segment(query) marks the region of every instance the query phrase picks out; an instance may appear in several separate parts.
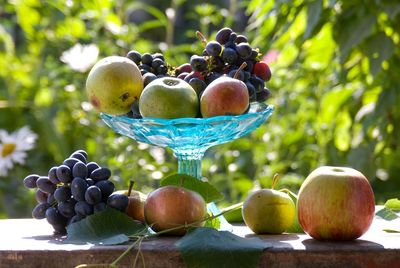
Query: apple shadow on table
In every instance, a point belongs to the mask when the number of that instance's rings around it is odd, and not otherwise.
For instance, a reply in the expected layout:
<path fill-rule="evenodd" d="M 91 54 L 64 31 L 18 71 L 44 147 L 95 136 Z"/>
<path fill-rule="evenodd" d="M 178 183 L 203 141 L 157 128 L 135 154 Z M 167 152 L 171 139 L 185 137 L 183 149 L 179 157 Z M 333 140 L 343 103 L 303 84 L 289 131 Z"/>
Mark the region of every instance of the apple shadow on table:
<path fill-rule="evenodd" d="M 367 240 L 359 239 L 348 241 L 340 241 L 322 240 L 318 240 L 310 238 L 302 241 L 302 243 L 305 247 L 306 250 L 316 251 L 325 250 L 332 250 L 330 249 L 348 251 L 355 250 L 359 251 L 368 250 L 373 250 L 382 249 L 385 247 L 378 243 L 372 242 Z"/>
<path fill-rule="evenodd" d="M 298 240 L 299 238 L 298 234 L 290 233 L 285 233 L 283 234 L 257 234 L 259 235 L 253 234 L 249 234 L 245 235 L 245 238 L 254 238 L 256 237 L 262 240 L 267 243 L 271 243 L 275 249 L 277 246 L 278 248 L 282 248 L 293 249 L 293 246 L 289 243 L 284 242 L 287 241 L 291 241 Z"/>

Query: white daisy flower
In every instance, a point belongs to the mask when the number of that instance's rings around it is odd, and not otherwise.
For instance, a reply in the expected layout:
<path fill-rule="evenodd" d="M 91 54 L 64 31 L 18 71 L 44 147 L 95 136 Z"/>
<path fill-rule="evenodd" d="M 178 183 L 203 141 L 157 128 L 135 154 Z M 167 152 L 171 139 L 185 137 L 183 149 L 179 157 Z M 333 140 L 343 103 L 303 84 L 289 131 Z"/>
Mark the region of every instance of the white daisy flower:
<path fill-rule="evenodd" d="M 99 53 L 99 48 L 95 44 L 83 45 L 79 43 L 68 50 L 64 51 L 61 55 L 60 60 L 68 65 L 73 70 L 81 72 L 85 72 L 95 64 L 97 60 Z"/>
<path fill-rule="evenodd" d="M 27 155 L 26 151 L 33 149 L 37 138 L 37 135 L 30 130 L 29 127 L 26 126 L 10 134 L 4 130 L 0 130 L 0 176 L 7 176 L 9 170 L 13 168 L 14 164 L 24 164 L 26 159 Z"/>

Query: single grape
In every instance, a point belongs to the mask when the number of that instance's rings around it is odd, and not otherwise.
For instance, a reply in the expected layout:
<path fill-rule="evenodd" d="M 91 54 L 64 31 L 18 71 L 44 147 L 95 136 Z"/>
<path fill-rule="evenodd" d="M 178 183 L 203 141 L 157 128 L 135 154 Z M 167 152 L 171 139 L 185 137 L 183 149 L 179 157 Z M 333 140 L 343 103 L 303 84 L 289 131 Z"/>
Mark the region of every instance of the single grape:
<path fill-rule="evenodd" d="M 223 45 L 224 44 L 229 40 L 230 35 L 232 32 L 233 31 L 229 28 L 223 28 L 219 30 L 216 35 L 216 41 Z"/>
<path fill-rule="evenodd" d="M 109 196 L 107 200 L 107 204 L 108 206 L 123 212 L 125 212 L 129 202 L 129 200 L 127 196 L 123 194 L 113 194 Z"/>
<path fill-rule="evenodd" d="M 38 203 L 47 203 L 48 194 L 44 192 L 39 189 L 38 188 L 35 194 L 35 197 Z"/>
<path fill-rule="evenodd" d="M 237 34 L 234 32 L 232 32 L 229 37 L 228 41 L 231 42 L 235 42 L 237 38 Z"/>
<path fill-rule="evenodd" d="M 243 59 L 247 59 L 251 56 L 252 52 L 252 49 L 248 43 L 241 43 L 236 46 L 236 50 L 239 56 Z"/>
<path fill-rule="evenodd" d="M 157 77 L 155 74 L 151 73 L 147 73 L 143 75 L 143 81 L 144 87 L 148 85 L 148 84 L 158 78 Z"/>
<path fill-rule="evenodd" d="M 114 183 L 108 180 L 101 180 L 103 181 L 98 181 L 95 185 L 100 189 L 103 197 L 103 199 L 107 198 L 113 193 L 115 188 Z"/>
<path fill-rule="evenodd" d="M 73 166 L 72 171 L 72 177 L 75 178 L 75 177 L 86 178 L 88 173 L 88 171 L 86 166 L 87 165 L 82 162 L 78 162 Z"/>
<path fill-rule="evenodd" d="M 205 71 L 207 68 L 207 62 L 205 58 L 201 56 L 193 55 L 190 60 L 190 64 L 193 70 L 200 72 Z"/>
<path fill-rule="evenodd" d="M 153 59 L 162 59 L 160 60 L 165 61 L 165 59 L 162 53 L 155 53 L 151 56 L 153 56 Z"/>
<path fill-rule="evenodd" d="M 139 104 L 139 100 L 137 100 L 133 102 L 131 106 L 131 117 L 137 119 L 143 118 L 142 117 L 141 113 L 140 115 Z"/>
<path fill-rule="evenodd" d="M 104 167 L 99 167 L 91 173 L 90 178 L 94 180 L 93 181 L 97 182 L 102 180 L 106 180 L 110 178 L 111 174 L 111 172 L 108 168 Z"/>
<path fill-rule="evenodd" d="M 228 48 L 230 47 L 226 48 L 225 48 L 222 54 L 222 60 L 226 63 L 230 64 L 230 65 L 234 64 L 237 60 L 238 55 L 237 54 L 235 50 L 236 49 Z"/>
<path fill-rule="evenodd" d="M 185 83 L 186 81 L 188 84 L 190 80 L 195 77 L 199 78 L 200 80 L 204 80 L 204 79 L 200 72 L 194 71 L 190 73 L 184 78 Z"/>
<path fill-rule="evenodd" d="M 256 93 L 257 93 L 261 92 L 264 88 L 264 81 L 260 78 L 254 75 L 252 75 L 249 79 L 249 80 L 253 85 L 256 91 Z"/>
<path fill-rule="evenodd" d="M 72 175 L 71 168 L 69 166 L 65 165 L 62 165 L 57 168 L 56 173 L 58 178 L 61 182 L 68 183 L 72 181 Z"/>
<path fill-rule="evenodd" d="M 160 66 L 163 65 L 164 65 L 164 60 L 157 58 L 153 60 L 151 64 L 151 66 L 154 70 L 155 69 Z"/>
<path fill-rule="evenodd" d="M 243 35 L 237 35 L 236 42 L 238 44 L 243 43 L 247 43 L 248 41 L 247 37 Z"/>
<path fill-rule="evenodd" d="M 188 73 L 192 72 L 193 70 L 190 64 L 189 63 L 185 63 L 176 68 L 175 73 L 177 75 L 178 75 L 185 72 Z"/>
<path fill-rule="evenodd" d="M 257 101 L 259 102 L 263 102 L 269 98 L 270 94 L 270 92 L 268 88 L 264 88 L 261 92 L 257 93 Z"/>
<path fill-rule="evenodd" d="M 72 171 L 73 166 L 78 162 L 81 160 L 74 158 L 68 158 L 63 161 L 63 165 L 64 165 L 68 166 Z"/>
<path fill-rule="evenodd" d="M 57 179 L 56 171 L 58 167 L 56 166 L 55 166 L 51 168 L 50 169 L 48 173 L 48 177 L 50 181 L 54 184 L 58 184 L 60 182 L 58 178 Z"/>
<path fill-rule="evenodd" d="M 185 80 L 186 76 L 190 73 L 186 72 L 183 72 L 181 73 L 176 77 L 183 80 Z"/>
<path fill-rule="evenodd" d="M 30 188 L 37 188 L 37 180 L 38 180 L 40 176 L 36 174 L 31 174 L 24 178 L 23 183 L 25 187 Z"/>
<path fill-rule="evenodd" d="M 101 203 L 96 203 L 98 204 L 94 205 L 94 213 L 97 213 L 103 211 L 105 209 L 106 209 L 107 206 L 105 202 L 99 202 Z"/>
<path fill-rule="evenodd" d="M 94 185 L 89 187 L 88 187 L 85 193 L 85 200 L 88 204 L 93 205 L 97 204 L 97 203 L 101 202 L 102 198 L 102 193 L 99 187 L 98 187 Z"/>
<path fill-rule="evenodd" d="M 100 167 L 96 162 L 90 162 L 87 164 L 88 176 L 89 178 L 91 174 L 95 169 L 96 169 Z"/>
<path fill-rule="evenodd" d="M 253 49 L 252 48 L 252 52 L 250 58 L 250 59 L 256 61 L 259 53 L 258 52 L 257 50 Z"/>
<path fill-rule="evenodd" d="M 216 41 L 212 41 L 208 42 L 205 48 L 208 55 L 211 56 L 219 56 L 221 52 L 222 48 L 220 44 Z"/>
<path fill-rule="evenodd" d="M 245 84 L 247 88 L 249 95 L 249 101 L 252 102 L 256 101 L 257 99 L 256 91 L 254 87 L 251 82 L 246 82 Z"/>
<path fill-rule="evenodd" d="M 244 75 L 244 81 L 245 81 L 249 80 L 251 76 L 251 72 L 247 71 L 243 71 Z"/>
<path fill-rule="evenodd" d="M 74 158 L 79 160 L 86 164 L 87 163 L 87 159 L 82 153 L 76 152 L 72 154 L 71 154 L 70 158 Z"/>
<path fill-rule="evenodd" d="M 142 64 L 138 66 L 139 70 L 144 70 L 148 72 L 149 72 L 153 71 L 151 70 L 151 66 L 150 66 L 146 64 Z"/>
<path fill-rule="evenodd" d="M 48 222 L 52 225 L 65 226 L 67 222 L 67 218 L 60 214 L 58 210 L 54 207 L 50 207 L 46 210 L 45 215 L 45 216 Z"/>
<path fill-rule="evenodd" d="M 205 81 L 207 85 L 211 83 L 211 82 L 215 80 L 221 76 L 221 74 L 216 72 L 212 72 L 208 73 L 207 77 L 206 75 Z"/>
<path fill-rule="evenodd" d="M 78 201 L 84 201 L 85 199 L 85 194 L 86 190 L 89 186 L 85 179 L 79 178 L 81 177 L 77 177 L 73 179 L 71 183 L 71 192 L 74 199 Z"/>
<path fill-rule="evenodd" d="M 76 214 L 69 220 L 68 224 L 71 224 L 79 221 L 85 218 L 86 217 L 78 214 Z"/>
<path fill-rule="evenodd" d="M 32 212 L 32 217 L 36 219 L 44 219 L 45 217 L 46 211 L 50 206 L 50 204 L 46 203 L 41 203 L 37 205 L 36 205 Z"/>
<path fill-rule="evenodd" d="M 135 62 L 135 64 L 139 65 L 141 61 L 141 55 L 138 51 L 132 50 L 128 52 L 126 56 L 128 58 L 134 62 Z"/>
<path fill-rule="evenodd" d="M 67 218 L 69 218 L 73 217 L 76 213 L 74 209 L 75 205 L 75 203 L 67 201 L 66 202 L 62 202 L 57 205 L 58 210 L 60 214 Z"/>
<path fill-rule="evenodd" d="M 46 193 L 53 194 L 56 189 L 56 185 L 51 182 L 48 178 L 49 177 L 41 176 L 37 179 L 36 183 L 37 187 L 42 191 Z"/>
<path fill-rule="evenodd" d="M 236 46 L 237 46 L 235 42 L 233 41 L 228 41 L 225 45 L 225 49 L 228 48 L 230 48 L 236 50 Z"/>
<path fill-rule="evenodd" d="M 54 195 L 55 194 L 48 194 L 47 199 L 47 201 L 46 202 L 52 205 L 56 203 L 56 201 Z"/>
<path fill-rule="evenodd" d="M 55 199 L 58 203 L 67 201 L 68 200 L 71 198 L 71 189 L 69 187 L 65 186 L 61 186 L 57 188 L 54 193 L 54 197 Z"/>
<path fill-rule="evenodd" d="M 87 182 L 88 186 L 91 186 L 95 184 L 93 180 L 90 178 L 86 178 L 85 181 Z"/>
<path fill-rule="evenodd" d="M 194 90 L 196 91 L 197 95 L 199 95 L 201 91 L 203 91 L 207 86 L 207 84 L 203 81 L 198 78 L 194 77 L 196 78 L 192 78 L 189 82 L 189 83 Z"/>
<path fill-rule="evenodd" d="M 87 216 L 93 214 L 93 206 L 84 201 L 78 201 L 75 205 L 74 209 L 76 213 L 82 216 Z"/>
<path fill-rule="evenodd" d="M 52 225 L 54 230 L 54 235 L 65 235 L 67 233 L 66 229 L 66 225 L 67 223 L 63 224 L 60 224 Z"/>
<path fill-rule="evenodd" d="M 153 57 L 150 53 L 144 53 L 142 56 L 142 64 L 144 64 L 150 66 L 152 65 Z"/>

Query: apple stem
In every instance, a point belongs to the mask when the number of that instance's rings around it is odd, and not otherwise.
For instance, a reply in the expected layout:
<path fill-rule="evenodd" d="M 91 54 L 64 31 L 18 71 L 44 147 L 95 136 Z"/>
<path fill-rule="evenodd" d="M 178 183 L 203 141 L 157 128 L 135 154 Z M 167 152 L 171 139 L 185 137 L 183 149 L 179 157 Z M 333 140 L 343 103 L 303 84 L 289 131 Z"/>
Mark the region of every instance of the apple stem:
<path fill-rule="evenodd" d="M 235 73 L 233 77 L 234 79 L 238 79 L 240 73 L 247 65 L 246 61 L 245 63 L 244 61 L 240 66 Z"/>
<path fill-rule="evenodd" d="M 201 41 L 204 46 L 205 47 L 208 41 L 207 40 L 203 34 L 199 31 L 196 31 L 196 35 L 199 40 Z"/>
<path fill-rule="evenodd" d="M 272 184 L 271 189 L 274 189 L 276 185 L 279 180 L 280 176 L 278 173 L 276 173 L 273 178 L 272 180 Z"/>
<path fill-rule="evenodd" d="M 132 180 L 130 180 L 130 182 L 128 190 L 128 196 L 130 196 L 135 182 Z"/>

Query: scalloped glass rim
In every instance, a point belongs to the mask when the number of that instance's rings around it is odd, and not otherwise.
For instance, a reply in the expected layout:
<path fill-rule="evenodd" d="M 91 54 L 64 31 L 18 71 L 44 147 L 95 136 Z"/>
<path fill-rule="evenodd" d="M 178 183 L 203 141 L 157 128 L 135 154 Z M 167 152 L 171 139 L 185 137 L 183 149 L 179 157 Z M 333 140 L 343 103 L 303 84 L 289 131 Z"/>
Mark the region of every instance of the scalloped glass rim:
<path fill-rule="evenodd" d="M 101 118 L 106 120 L 113 119 L 117 119 L 123 121 L 127 123 L 153 123 L 156 125 L 163 125 L 190 124 L 206 124 L 229 120 L 244 120 L 253 117 L 257 114 L 268 114 L 273 112 L 274 108 L 272 105 L 268 105 L 264 103 L 251 103 L 249 111 L 247 113 L 240 115 L 230 115 L 218 116 L 206 118 L 179 118 L 173 119 L 151 118 L 145 118 L 137 119 L 133 118 L 123 115 L 111 115 L 104 113 L 100 114 Z"/>

